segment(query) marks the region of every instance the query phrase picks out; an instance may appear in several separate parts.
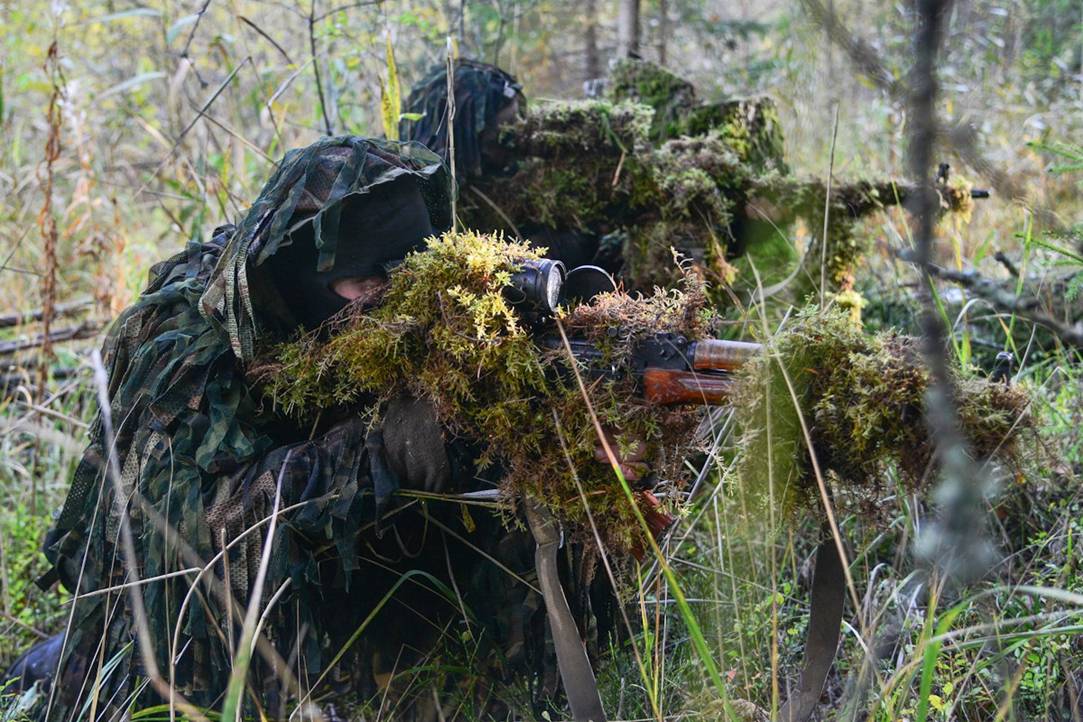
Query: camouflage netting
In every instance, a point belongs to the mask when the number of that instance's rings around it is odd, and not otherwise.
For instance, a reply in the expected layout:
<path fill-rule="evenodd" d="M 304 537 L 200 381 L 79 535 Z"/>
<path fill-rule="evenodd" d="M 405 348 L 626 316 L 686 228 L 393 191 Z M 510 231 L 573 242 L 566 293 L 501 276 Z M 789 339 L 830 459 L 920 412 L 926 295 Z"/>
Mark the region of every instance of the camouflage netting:
<path fill-rule="evenodd" d="M 547 505 L 582 535 L 590 535 L 579 490 L 588 498 L 595 522 L 613 551 L 639 550 L 640 531 L 623 489 L 608 466 L 595 462 L 596 435 L 588 410 L 563 351 L 540 348 L 520 313 L 508 304 L 502 290 L 521 261 L 540 257 L 538 248 L 492 236 L 461 232 L 430 240 L 428 251 L 411 254 L 393 273 L 388 293 L 378 310 L 341 317 L 328 340 L 313 335 L 279 347 L 267 393 L 289 412 L 302 415 L 376 396 L 374 411 L 402 392 L 432 401 L 443 427 L 482 446 L 480 466 L 494 470 L 508 499 L 517 500 L 525 493 Z M 611 361 L 617 362 L 645 332 L 676 331 L 692 339 L 706 335 L 709 322 L 702 285 L 690 276 L 683 290 L 660 292 L 643 299 L 620 293 L 606 294 L 567 313 L 563 322 L 569 335 L 595 339 Z M 620 430 L 616 445 L 626 449 L 636 438 L 645 440 L 659 478 L 679 480 L 701 415 L 697 409 L 653 407 L 636 397 L 632 379 L 587 379 L 592 404 L 604 426 Z M 649 518 L 657 519 L 652 497 L 640 492 L 635 498 Z"/>
<path fill-rule="evenodd" d="M 775 502 L 789 508 L 820 506 L 806 443 L 795 408 L 795 401 L 804 416 L 820 468 L 831 475 L 829 485 L 835 491 L 836 501 L 850 509 L 876 518 L 882 497 L 894 491 L 885 487 L 895 477 L 907 489 L 916 489 L 929 478 L 935 443 L 929 436 L 923 417 L 924 399 L 929 379 L 914 339 L 892 333 L 868 335 L 841 310 L 818 311 L 809 306 L 768 341 L 768 353 L 741 371 L 741 383 L 734 399 L 742 431 L 737 472 L 742 491 L 762 509 L 773 487 Z M 1023 454 L 1021 436 L 1033 427 L 1028 396 L 1024 389 L 956 372 L 954 378 L 959 415 L 977 464 L 987 461 L 1018 469 Z"/>

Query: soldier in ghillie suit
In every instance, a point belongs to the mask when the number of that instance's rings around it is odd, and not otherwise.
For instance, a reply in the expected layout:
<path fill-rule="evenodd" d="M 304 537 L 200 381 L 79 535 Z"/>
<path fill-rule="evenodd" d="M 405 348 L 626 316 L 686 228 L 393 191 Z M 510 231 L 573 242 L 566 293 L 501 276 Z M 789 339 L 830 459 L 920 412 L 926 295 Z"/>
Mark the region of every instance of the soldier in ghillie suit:
<path fill-rule="evenodd" d="M 350 410 L 321 419 L 315 428 L 303 428 L 265 404 L 253 376 L 258 351 L 303 329 L 314 329 L 351 302 L 362 307 L 378 302 L 388 268 L 449 224 L 449 186 L 444 166 L 436 156 L 417 145 L 339 136 L 288 154 L 240 224 L 218 229 L 210 243 L 197 244 L 153 269 L 147 290 L 112 326 L 104 352 L 110 405 L 99 417 L 62 512 L 47 540 L 46 553 L 55 566 L 52 576 L 78 597 L 51 698 L 48 719 L 65 719 L 94 695 L 98 711 L 159 703 L 168 692 L 139 678 L 156 674 L 173 679 L 179 698 L 204 709 L 221 706 L 241 623 L 228 605 L 245 605 L 254 593 L 278 597 L 266 610 L 264 634 L 270 641 L 254 655 L 249 699 L 275 717 L 298 695 L 297 678 L 312 683 L 406 568 L 446 577 L 448 555 L 417 514 L 386 518 L 397 484 L 436 491 L 471 473 L 448 460 L 435 419 L 423 406 L 403 399 L 374 430 Z M 401 611 L 385 610 L 398 619 L 380 620 L 336 667 L 340 685 L 348 672 L 355 691 L 372 691 L 394 668 L 401 647 L 431 648 L 444 610 L 433 610 L 433 626 Z M 153 659 L 143 659 L 136 643 L 139 612 L 125 588 L 138 580 Z M 253 588 L 274 506 L 281 509 L 261 590 Z M 452 606 L 406 585 L 397 598 L 421 610 Z M 129 523 L 135 559 L 126 556 L 119 539 Z M 109 471 L 110 428 L 118 479 Z M 179 572 L 211 565 L 205 574 Z M 225 548 L 227 563 L 214 562 Z"/>
<path fill-rule="evenodd" d="M 459 59 L 454 66 L 454 123 L 449 136 L 447 68 L 438 65 L 411 91 L 404 114 L 420 118 L 400 122 L 400 136 L 425 144 L 446 159 L 453 139 L 457 180 L 460 188 L 458 212 L 464 226 L 484 231 L 500 230 L 548 248 L 550 257 L 563 259 L 570 267 L 591 262 L 623 277 L 633 287 L 648 291 L 656 282 L 674 280 L 670 245 L 702 261 L 708 244 L 717 247 L 717 264 L 727 271 L 723 256 L 742 252 L 754 222 L 737 212 L 745 199 L 730 199 L 749 166 L 760 172 L 784 170 L 781 135 L 769 101 L 698 104 L 691 85 L 656 66 L 630 60 L 616 66 L 604 100 L 548 103 L 528 112 L 519 82 L 495 66 Z M 685 149 L 686 139 L 677 141 L 677 151 L 660 154 L 653 150 L 670 140 L 711 133 L 716 147 Z M 714 189 L 707 172 L 726 177 L 727 195 Z M 660 237 L 647 255 L 636 241 L 652 234 Z"/>
<path fill-rule="evenodd" d="M 463 528 L 461 510 L 453 504 L 398 503 L 399 486 L 431 492 L 495 489 L 499 471 L 478 475 L 470 442 L 447 438 L 428 404 L 403 397 L 383 408 L 379 425 L 372 426 L 357 413 L 364 403 L 322 414 L 314 427 L 275 409 L 261 389 L 260 357 L 273 346 L 302 332 L 327 333 L 327 321 L 348 306 L 353 313 L 379 303 L 391 268 L 450 224 L 450 183 L 440 158 L 418 145 L 338 136 L 289 153 L 239 225 L 218 228 L 208 244 L 191 243 L 186 251 L 153 268 L 148 288 L 113 325 L 103 351 L 111 403 L 98 418 L 63 510 L 45 544 L 54 568 L 45 583 L 58 580 L 77 597 L 56 683 L 37 711 L 42 719 L 66 718 L 93 697 L 100 713 L 164 702 L 171 682 L 179 703 L 214 709 L 222 706 L 246 604 L 260 593 L 264 642 L 256 646 L 245 700 L 270 717 L 280 716 L 308 693 L 317 700 L 380 695 L 393 700 L 403 691 L 395 679 L 457 635 L 447 630 L 467 624 L 472 652 L 487 678 L 468 689 L 469 678 L 443 679 L 444 691 L 471 700 L 458 714 L 501 712 L 495 693 L 513 697 L 520 709 L 543 706 L 558 689 L 555 663 L 533 565 L 534 540 L 524 531 L 505 531 L 500 515 L 475 513 L 469 541 L 461 541 L 452 528 Z M 568 596 L 586 638 L 599 633 L 590 597 L 612 604 L 609 590 L 581 583 Z M 394 718 L 425 720 L 439 717 L 427 688 L 416 700 L 401 699 Z M 578 556 L 562 571 L 570 581 L 593 576 Z M 145 617 L 152 659 L 143 658 L 137 626 Z M 50 665 L 33 663 L 16 670 L 28 681 Z M 130 524 L 134 560 L 123 549 L 124 524 Z M 263 583 L 256 587 L 264 549 L 269 550 Z M 354 634 L 377 608 L 376 621 Z"/>
<path fill-rule="evenodd" d="M 454 164 L 460 201 L 459 212 L 465 226 L 485 231 L 505 228 L 505 223 L 494 225 L 486 221 L 486 214 L 494 211 L 491 186 L 512 177 L 517 169 L 518 154 L 501 140 L 501 134 L 524 117 L 528 105 L 521 84 L 509 73 L 493 65 L 466 59 L 455 59 L 454 64 L 454 116 L 450 138 L 448 130 L 448 86 L 446 65 L 435 66 L 413 89 L 406 100 L 404 116 L 421 116 L 414 120 L 406 118 L 400 122 L 400 137 L 421 143 L 435 152 L 451 166 L 450 147 L 454 145 Z M 605 260 L 597 258 L 599 235 L 582 229 L 554 227 L 536 219 L 518 219 L 508 231 L 550 251 L 547 256 L 562 260 L 569 268 Z"/>

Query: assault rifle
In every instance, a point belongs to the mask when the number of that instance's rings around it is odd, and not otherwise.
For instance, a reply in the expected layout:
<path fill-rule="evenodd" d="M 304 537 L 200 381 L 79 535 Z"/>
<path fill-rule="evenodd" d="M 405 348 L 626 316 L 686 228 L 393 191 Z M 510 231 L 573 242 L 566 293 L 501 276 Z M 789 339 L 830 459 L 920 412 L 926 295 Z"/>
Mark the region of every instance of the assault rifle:
<path fill-rule="evenodd" d="M 628 356 L 617 365 L 592 341 L 569 337 L 566 342 L 571 353 L 593 378 L 617 378 L 632 374 L 645 401 L 657 405 L 695 404 L 720 405 L 727 402 L 734 383 L 731 373 L 762 351 L 762 345 L 755 343 L 715 339 L 690 340 L 676 333 L 659 333 L 638 341 Z M 543 319 L 551 315 L 560 305 L 569 301 L 584 302 L 601 293 L 615 290 L 615 284 L 605 271 L 595 266 L 580 266 L 568 273 L 558 260 L 526 261 L 505 292 L 506 297 L 529 317 Z M 536 343 L 543 349 L 561 351 L 566 347 L 562 335 L 545 332 L 536 337 Z"/>
<path fill-rule="evenodd" d="M 763 350 L 761 344 L 713 339 L 690 341 L 676 334 L 657 334 L 640 341 L 617 367 L 601 349 L 589 341 L 552 333 L 546 320 L 566 301 L 588 301 L 599 293 L 616 290 L 612 279 L 600 268 L 585 265 L 566 273 L 560 261 L 527 261 L 505 289 L 505 295 L 540 331 L 535 337 L 540 347 L 571 354 L 594 377 L 623 377 L 633 373 L 642 396 L 653 404 L 725 404 L 734 382 L 729 374 Z M 575 721 L 604 722 L 606 718 L 592 669 L 558 578 L 557 551 L 561 537 L 558 523 L 536 503 L 525 504 L 529 526 L 537 544 L 535 560 L 562 678 Z M 778 719 L 788 722 L 806 722 L 816 707 L 833 663 L 841 632 L 844 608 L 845 570 L 834 538 L 825 532 L 817 550 L 810 595 L 810 617 L 805 641 L 804 660 L 797 688 L 781 708 Z"/>
<path fill-rule="evenodd" d="M 706 405 L 721 405 L 727 403 L 734 383 L 731 373 L 762 351 L 761 344 L 715 339 L 691 341 L 678 334 L 660 333 L 643 340 L 635 346 L 627 362 L 619 368 L 605 359 L 605 355 L 592 341 L 568 338 L 568 345 L 573 355 L 593 377 L 614 378 L 629 373 L 633 375 L 644 399 L 655 405 L 697 404 Z M 561 336 L 546 335 L 537 340 L 543 348 L 559 350 L 565 346 Z"/>

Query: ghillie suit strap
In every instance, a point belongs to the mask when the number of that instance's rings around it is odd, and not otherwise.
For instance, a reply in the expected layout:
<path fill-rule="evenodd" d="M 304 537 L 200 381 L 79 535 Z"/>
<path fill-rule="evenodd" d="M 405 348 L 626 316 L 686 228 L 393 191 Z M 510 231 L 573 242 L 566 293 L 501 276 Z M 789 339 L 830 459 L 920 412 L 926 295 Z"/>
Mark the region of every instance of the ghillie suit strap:
<path fill-rule="evenodd" d="M 797 688 L 789 697 L 780 710 L 779 721 L 784 722 L 808 722 L 817 706 L 835 657 L 840 636 L 845 596 L 845 574 L 835 539 L 829 535 L 819 546 L 816 553 L 810 599 L 810 615 L 803 656 L 803 666 Z"/>
<path fill-rule="evenodd" d="M 560 674 L 573 717 L 578 722 L 605 722 L 606 718 L 595 678 L 584 643 L 580 635 L 559 578 L 557 559 L 557 550 L 560 545 L 561 533 L 558 523 L 551 513 L 539 505 L 528 500 L 525 505 L 527 519 L 537 545 L 535 558 L 538 580 L 544 600 Z"/>

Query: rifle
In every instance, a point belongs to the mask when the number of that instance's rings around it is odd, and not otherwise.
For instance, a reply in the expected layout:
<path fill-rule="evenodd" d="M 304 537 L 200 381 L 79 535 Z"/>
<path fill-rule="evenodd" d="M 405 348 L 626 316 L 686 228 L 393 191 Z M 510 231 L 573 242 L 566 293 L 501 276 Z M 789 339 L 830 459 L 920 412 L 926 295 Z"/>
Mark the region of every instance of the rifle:
<path fill-rule="evenodd" d="M 568 353 L 595 378 L 624 378 L 631 373 L 641 394 L 649 403 L 661 405 L 686 404 L 725 404 L 735 383 L 730 374 L 763 350 L 761 344 L 717 339 L 688 340 L 676 333 L 657 333 L 640 340 L 622 360 L 612 361 L 593 341 L 545 332 L 535 336 L 540 347 L 557 352 Z M 575 721 L 606 720 L 591 665 L 577 631 L 557 573 L 556 552 L 559 537 L 555 520 L 539 506 L 527 503 L 527 518 L 536 542 L 536 567 L 557 652 L 557 662 Z M 844 611 L 845 571 L 835 540 L 826 535 L 817 550 L 810 596 L 810 618 L 805 640 L 804 657 L 798 685 L 782 707 L 780 719 L 789 722 L 806 722 L 816 707 L 833 664 L 841 632 Z M 567 274 L 559 261 L 527 261 L 505 290 L 506 297 L 542 328 L 549 326 L 545 322 L 565 301 L 588 301 L 598 294 L 617 288 L 606 272 L 596 267 L 580 267 Z"/>
<path fill-rule="evenodd" d="M 717 339 L 690 340 L 676 333 L 658 333 L 639 340 L 624 360 L 615 364 L 593 341 L 577 338 L 567 338 L 567 348 L 592 378 L 614 379 L 632 375 L 643 398 L 654 405 L 719 405 L 727 403 L 734 384 L 732 373 L 763 350 L 758 343 Z M 568 273 L 558 260 L 525 261 L 505 291 L 505 297 L 536 325 L 541 326 L 566 302 L 587 302 L 598 294 L 615 290 L 616 286 L 609 274 L 595 266 L 580 266 Z M 544 332 L 536 335 L 536 344 L 545 350 L 559 352 L 565 350 L 565 338 L 559 334 Z"/>
<path fill-rule="evenodd" d="M 679 334 L 661 333 L 649 337 L 636 344 L 627 362 L 618 367 L 606 361 L 601 350 L 592 341 L 575 338 L 568 338 L 568 346 L 576 360 L 583 365 L 592 378 L 615 378 L 631 373 L 642 396 L 649 403 L 656 405 L 722 405 L 727 403 L 735 382 L 731 373 L 762 351 L 762 346 L 756 343 L 716 339 L 689 340 Z M 539 346 L 558 351 L 565 347 L 561 336 L 546 335 L 538 339 Z"/>

